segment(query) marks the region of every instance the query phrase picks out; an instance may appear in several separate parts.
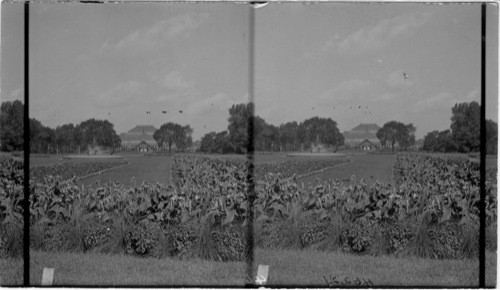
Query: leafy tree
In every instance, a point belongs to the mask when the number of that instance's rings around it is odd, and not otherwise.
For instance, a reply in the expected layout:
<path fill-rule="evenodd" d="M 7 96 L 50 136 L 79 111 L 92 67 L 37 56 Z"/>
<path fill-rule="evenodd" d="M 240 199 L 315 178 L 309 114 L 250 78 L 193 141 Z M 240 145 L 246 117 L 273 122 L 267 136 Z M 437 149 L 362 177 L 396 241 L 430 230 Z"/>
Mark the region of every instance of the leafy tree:
<path fill-rule="evenodd" d="M 30 147 L 31 153 L 50 153 L 54 152 L 55 148 L 55 134 L 54 130 L 48 127 L 43 126 L 40 121 L 39 121 L 31 117 L 30 122 Z"/>
<path fill-rule="evenodd" d="M 22 150 L 24 142 L 24 126 L 23 122 L 24 106 L 22 102 L 18 100 L 11 102 L 7 101 L 2 103 L 0 107 L 0 131 L 1 151 L 7 151 Z"/>
<path fill-rule="evenodd" d="M 250 122 L 253 122 L 254 109 L 254 105 L 251 101 L 250 103 L 233 105 L 229 110 L 229 115 L 230 115 L 228 119 L 229 123 L 228 128 L 229 138 L 237 153 L 244 153 L 247 151 L 249 139 L 248 137 L 248 133 Z"/>
<path fill-rule="evenodd" d="M 398 142 L 399 143 L 401 148 L 408 148 L 413 145 L 415 144 L 415 136 L 416 128 L 412 125 L 414 124 L 408 124 L 406 125 L 405 126 L 406 132 Z"/>
<path fill-rule="evenodd" d="M 215 142 L 216 135 L 217 133 L 212 131 L 212 132 L 207 133 L 202 137 L 200 145 L 200 151 L 207 153 L 213 152 L 214 148 L 216 147 Z"/>
<path fill-rule="evenodd" d="M 55 132 L 56 138 L 56 143 L 61 152 L 69 153 L 74 151 L 76 147 L 75 138 L 75 126 L 71 123 L 69 124 L 65 124 L 61 126 L 56 127 Z"/>
<path fill-rule="evenodd" d="M 169 122 L 162 125 L 159 129 L 154 132 L 153 137 L 157 142 L 159 147 L 163 147 L 166 143 L 167 146 L 168 144 L 169 152 L 171 152 L 171 148 L 174 143 L 176 145 L 177 149 L 182 150 L 192 145 L 192 139 L 191 135 L 193 131 L 189 125 L 184 126 L 170 122 Z"/>
<path fill-rule="evenodd" d="M 74 134 L 75 140 L 78 144 L 84 148 L 95 145 L 102 146 L 114 149 L 120 146 L 121 140 L 114 129 L 114 125 L 106 120 L 102 120 L 90 119 L 80 123 L 75 127 Z"/>
<path fill-rule="evenodd" d="M 298 131 L 299 125 L 294 121 L 295 122 L 290 122 L 280 125 L 278 129 L 278 137 L 281 148 L 285 150 L 285 151 L 289 151 L 298 150 L 299 143 L 298 136 Z"/>
<path fill-rule="evenodd" d="M 215 132 L 211 132 L 204 135 L 201 140 L 200 149 L 202 152 L 209 153 L 218 153 L 223 154 L 230 153 L 234 152 L 234 148 L 231 143 L 228 132 L 227 131 L 223 131 L 218 133 Z"/>
<path fill-rule="evenodd" d="M 461 103 L 457 104 L 452 108 L 451 127 L 452 134 L 460 152 L 478 151 L 480 147 L 480 105 L 474 101 L 469 103 Z"/>
<path fill-rule="evenodd" d="M 426 151 L 434 151 L 438 146 L 438 137 L 439 131 L 435 130 L 434 131 L 427 133 L 424 137 L 423 145 L 422 149 Z"/>
<path fill-rule="evenodd" d="M 278 142 L 278 128 L 272 125 L 265 122 L 266 121 L 257 115 L 254 119 L 254 128 L 255 148 L 256 150 L 267 151 L 273 151 Z"/>
<path fill-rule="evenodd" d="M 382 145 L 385 146 L 390 143 L 393 152 L 396 141 L 401 148 L 407 148 L 415 143 L 415 139 L 414 135 L 416 128 L 411 124 L 406 125 L 400 122 L 394 121 L 390 121 L 386 123 L 385 122 L 384 126 L 377 131 L 376 135 L 380 140 Z"/>
<path fill-rule="evenodd" d="M 491 154 L 495 155 L 497 154 L 498 138 L 498 127 L 497 123 L 492 120 L 487 119 L 489 120 L 486 120 L 486 140 L 487 154 Z"/>
<path fill-rule="evenodd" d="M 454 141 L 450 130 L 448 129 L 443 131 L 438 131 L 436 130 L 428 133 L 424 138 L 423 149 L 427 151 L 446 152 L 453 152 L 457 150 L 457 147 Z"/>
<path fill-rule="evenodd" d="M 444 152 L 456 152 L 458 148 L 457 149 L 457 145 L 454 140 L 451 131 L 449 129 L 439 132 L 439 133 L 437 137 L 438 145 L 435 151 Z"/>
<path fill-rule="evenodd" d="M 313 117 L 302 122 L 299 126 L 300 127 L 299 132 L 300 138 L 308 147 L 312 144 L 318 145 L 323 144 L 329 147 L 333 146 L 337 147 L 343 145 L 344 141 L 344 137 L 340 132 L 337 127 L 337 123 L 330 118 L 325 118 Z"/>

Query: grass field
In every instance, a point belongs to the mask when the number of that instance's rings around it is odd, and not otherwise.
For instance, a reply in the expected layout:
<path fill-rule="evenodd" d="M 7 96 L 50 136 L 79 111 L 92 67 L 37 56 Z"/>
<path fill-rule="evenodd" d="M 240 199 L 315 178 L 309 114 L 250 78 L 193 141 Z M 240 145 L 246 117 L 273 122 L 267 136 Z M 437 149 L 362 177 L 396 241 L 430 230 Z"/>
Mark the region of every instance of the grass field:
<path fill-rule="evenodd" d="M 375 286 L 428 286 L 469 288 L 478 285 L 478 260 L 434 260 L 415 258 L 398 258 L 383 256 L 378 257 L 353 255 L 342 253 L 328 253 L 311 250 L 296 251 L 269 249 L 257 249 L 255 253 L 254 273 L 256 273 L 258 265 L 269 265 L 268 287 L 275 285 L 325 287 L 334 281 L 351 281 L 353 284 L 356 278 L 368 280 Z M 54 281 L 55 286 L 171 286 L 244 286 L 247 264 L 240 262 L 223 263 L 198 260 L 185 261 L 169 259 L 142 258 L 118 255 L 62 253 L 48 253 L 31 251 L 30 281 L 33 286 L 40 285 L 43 267 L 55 268 Z M 22 285 L 22 260 L 16 260 L 0 260 L 0 269 L 1 285 Z M 487 252 L 486 269 L 488 287 L 496 285 L 496 253 Z"/>
<path fill-rule="evenodd" d="M 392 170 L 395 159 L 395 155 L 388 155 L 379 154 L 375 155 L 353 155 L 349 156 L 351 163 L 344 165 L 316 174 L 299 179 L 299 182 L 309 183 L 307 182 L 315 183 L 317 178 L 321 180 L 330 179 L 338 179 L 343 180 L 350 179 L 352 175 L 355 175 L 358 181 L 363 178 L 369 183 L 377 181 L 384 182 L 392 182 Z"/>
<path fill-rule="evenodd" d="M 169 184 L 171 181 L 171 165 L 173 161 L 172 157 L 162 156 L 140 156 L 138 157 L 129 157 L 125 159 L 131 164 L 124 167 L 118 168 L 96 176 L 79 181 L 79 185 L 87 185 L 95 183 L 97 181 L 105 182 L 110 181 L 119 182 L 127 186 L 134 186 L 134 184 L 130 178 L 134 177 L 137 185 L 139 185 L 144 181 L 155 183 Z"/>
<path fill-rule="evenodd" d="M 103 162 L 116 162 L 124 159 L 104 159 L 106 158 L 98 159 L 100 158 L 95 159 L 91 158 L 83 159 L 65 159 L 61 156 L 54 155 L 50 157 L 42 157 L 30 158 L 30 167 L 34 167 L 54 164 L 73 163 L 82 163 Z"/>
<path fill-rule="evenodd" d="M 374 286 L 382 287 L 387 286 L 427 286 L 476 288 L 478 284 L 479 266 L 478 260 L 435 260 L 415 258 L 398 258 L 383 256 L 378 257 L 353 255 L 342 253 L 327 253 L 311 250 L 295 251 L 283 250 L 257 249 L 255 255 L 254 274 L 259 264 L 269 265 L 268 286 L 305 286 L 328 287 L 325 277 L 332 284 L 334 277 L 339 281 L 353 281 L 358 277 L 362 282 L 363 278 L 372 282 Z M 487 277 L 486 282 L 488 286 L 496 286 L 496 254 L 489 252 L 487 256 L 486 271 Z M 333 287 L 346 287 L 340 284 Z"/>
<path fill-rule="evenodd" d="M 254 161 L 256 164 L 263 163 L 267 163 L 289 161 L 304 161 L 323 160 L 327 160 L 344 159 L 348 156 L 330 156 L 322 155 L 314 156 L 313 154 L 305 156 L 299 156 L 301 155 L 293 156 L 289 156 L 285 153 L 278 153 L 274 154 L 254 154 Z"/>
<path fill-rule="evenodd" d="M 163 286 L 241 286 L 245 285 L 246 263 L 242 262 L 228 262 L 224 263 L 199 260 L 184 261 L 171 259 L 142 258 L 120 255 L 108 255 L 88 253 L 83 254 L 69 253 L 48 253 L 31 251 L 30 277 L 31 285 L 35 286 L 40 285 L 43 267 L 54 268 L 54 286 Z"/>
<path fill-rule="evenodd" d="M 14 259 L 0 259 L 0 286 L 22 286 L 23 282 L 23 267 L 24 263 L 22 258 L 18 258 Z"/>

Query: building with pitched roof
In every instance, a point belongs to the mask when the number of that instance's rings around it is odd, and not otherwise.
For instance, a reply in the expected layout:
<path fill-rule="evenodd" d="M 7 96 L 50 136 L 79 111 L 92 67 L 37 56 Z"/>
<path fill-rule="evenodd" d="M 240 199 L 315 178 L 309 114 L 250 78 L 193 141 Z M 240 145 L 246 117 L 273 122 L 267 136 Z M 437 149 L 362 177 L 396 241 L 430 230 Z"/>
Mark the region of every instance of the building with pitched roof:
<path fill-rule="evenodd" d="M 127 150 L 131 150 L 145 152 L 159 149 L 156 141 L 153 137 L 154 132 L 158 129 L 151 125 L 139 125 L 125 133 L 120 134 L 121 141 L 121 145 L 122 149 Z"/>
<path fill-rule="evenodd" d="M 381 143 L 376 134 L 380 127 L 375 124 L 364 124 L 362 123 L 355 127 L 350 131 L 346 131 L 343 133 L 344 139 L 344 148 L 355 148 L 359 149 L 368 150 L 376 149 L 381 147 Z"/>

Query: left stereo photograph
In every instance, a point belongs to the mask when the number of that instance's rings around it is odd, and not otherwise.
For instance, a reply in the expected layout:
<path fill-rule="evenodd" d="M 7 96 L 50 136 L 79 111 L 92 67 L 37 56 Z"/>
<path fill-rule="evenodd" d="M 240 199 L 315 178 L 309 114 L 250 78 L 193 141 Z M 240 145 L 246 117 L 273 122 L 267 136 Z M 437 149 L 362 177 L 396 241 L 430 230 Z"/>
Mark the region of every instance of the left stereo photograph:
<path fill-rule="evenodd" d="M 250 69 L 251 9 L 247 4 L 139 3 L 99 4 L 85 3 L 29 3 L 29 163 L 23 163 L 23 110 L 26 106 L 24 88 L 24 28 L 25 4 L 20 2 L 2 2 L 1 104 L 0 263 L 0 286 L 23 286 L 23 179 L 29 178 L 29 238 L 29 286 L 84 287 L 90 286 L 241 287 L 253 282 L 246 275 L 251 254 L 248 233 L 246 194 L 249 188 L 247 178 L 248 121 L 244 113 L 252 114 L 249 79 Z M 202 151 L 216 154 L 234 152 L 219 158 L 198 154 Z M 29 165 L 29 177 L 23 174 L 23 164 Z"/>

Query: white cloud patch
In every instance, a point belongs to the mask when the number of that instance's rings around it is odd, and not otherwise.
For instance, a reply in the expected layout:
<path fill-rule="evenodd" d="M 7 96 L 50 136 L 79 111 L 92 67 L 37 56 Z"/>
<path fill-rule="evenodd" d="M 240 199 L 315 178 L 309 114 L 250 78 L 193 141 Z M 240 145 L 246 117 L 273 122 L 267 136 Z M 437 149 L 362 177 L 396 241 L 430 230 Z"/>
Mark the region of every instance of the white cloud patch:
<path fill-rule="evenodd" d="M 209 110 L 213 110 L 219 112 L 222 110 L 227 111 L 233 104 L 237 104 L 244 103 L 248 102 L 249 100 L 247 96 L 237 97 L 231 97 L 223 93 L 218 93 L 213 96 L 209 98 L 196 102 L 188 106 L 187 113 L 192 114 L 197 114 L 203 111 Z"/>
<path fill-rule="evenodd" d="M 23 102 L 24 102 L 24 89 L 18 88 L 5 95 L 4 97 L 3 93 L 0 98 L 1 103 L 2 102 L 7 101 L 13 102 L 11 101 L 19 100 Z M 36 98 L 34 98 L 35 100 L 36 102 Z M 35 103 L 34 101 L 33 103 Z"/>
<path fill-rule="evenodd" d="M 10 93 L 8 100 L 13 101 L 15 100 L 19 100 L 24 101 L 24 90 L 20 88 L 18 88 L 14 90 Z"/>
<path fill-rule="evenodd" d="M 158 80 L 159 84 L 166 89 L 175 91 L 188 89 L 194 86 L 194 82 L 190 82 L 184 79 L 183 75 L 178 71 L 172 71 L 167 74 L 163 79 Z"/>
<path fill-rule="evenodd" d="M 165 93 L 161 95 L 156 99 L 159 101 L 169 101 L 182 98 L 198 95 L 195 85 L 194 81 L 189 81 L 178 71 L 170 71 L 165 77 L 159 78 L 153 78 L 156 82 L 161 88 Z"/>
<path fill-rule="evenodd" d="M 442 92 L 430 98 L 422 99 L 416 103 L 412 110 L 413 113 L 423 112 L 427 110 L 442 109 L 449 109 L 451 115 L 451 109 L 455 104 L 459 103 L 475 101 L 479 102 L 478 95 L 478 90 L 474 90 L 469 93 L 463 97 L 459 97 L 455 96 L 448 92 Z"/>
<path fill-rule="evenodd" d="M 474 101 L 480 102 L 480 95 L 479 88 L 468 93 L 465 98 L 465 101 L 469 102 Z"/>
<path fill-rule="evenodd" d="M 126 82 L 120 83 L 106 91 L 97 98 L 96 107 L 111 107 L 124 105 L 128 104 L 132 104 L 136 101 L 142 99 L 141 93 L 145 85 L 137 81 L 130 81 Z"/>
<path fill-rule="evenodd" d="M 343 101 L 357 99 L 364 97 L 364 94 L 370 85 L 370 81 L 358 79 L 353 79 L 351 80 L 345 81 L 341 83 L 336 87 L 326 92 L 320 96 L 320 100 L 327 101 L 336 101 L 334 102 Z"/>
<path fill-rule="evenodd" d="M 357 92 L 366 88 L 370 83 L 370 81 L 357 79 L 353 79 L 353 80 L 346 81 L 340 84 L 335 90 L 337 92 L 344 93 Z"/>
<path fill-rule="evenodd" d="M 103 44 L 102 49 L 105 50 L 137 52 L 148 52 L 152 50 L 160 48 L 174 39 L 187 37 L 190 33 L 208 19 L 208 13 L 191 13 L 169 18 L 171 19 L 163 20 L 157 22 L 152 26 L 136 30 L 125 36 L 120 40 L 116 42 L 107 41 Z"/>
<path fill-rule="evenodd" d="M 361 29 L 344 38 L 343 40 L 339 40 L 339 37 L 336 33 L 325 45 L 325 49 L 335 49 L 341 53 L 361 53 L 372 50 L 380 49 L 384 47 L 396 37 L 409 33 L 410 31 L 422 26 L 427 22 L 431 15 L 430 13 L 412 13 L 398 16 L 390 19 L 386 19 L 373 26 L 368 26 Z"/>

